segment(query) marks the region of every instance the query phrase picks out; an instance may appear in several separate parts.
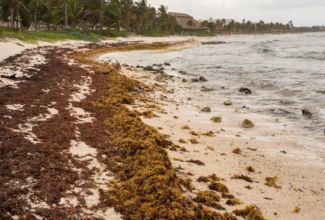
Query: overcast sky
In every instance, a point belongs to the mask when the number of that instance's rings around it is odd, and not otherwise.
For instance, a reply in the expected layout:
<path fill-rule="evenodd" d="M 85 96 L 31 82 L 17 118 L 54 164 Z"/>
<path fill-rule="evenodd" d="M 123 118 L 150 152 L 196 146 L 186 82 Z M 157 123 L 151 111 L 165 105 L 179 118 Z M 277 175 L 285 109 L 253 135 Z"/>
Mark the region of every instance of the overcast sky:
<path fill-rule="evenodd" d="M 174 12 L 186 13 L 191 15 L 196 19 L 208 19 L 211 17 L 214 19 L 222 19 L 220 18 L 234 19 L 241 22 L 244 19 L 256 22 L 262 20 L 266 22 L 281 22 L 285 24 L 292 19 L 294 26 L 302 26 L 325 25 L 325 0 L 148 0 L 148 4 L 157 8 L 162 4 L 169 7 L 169 11 Z"/>

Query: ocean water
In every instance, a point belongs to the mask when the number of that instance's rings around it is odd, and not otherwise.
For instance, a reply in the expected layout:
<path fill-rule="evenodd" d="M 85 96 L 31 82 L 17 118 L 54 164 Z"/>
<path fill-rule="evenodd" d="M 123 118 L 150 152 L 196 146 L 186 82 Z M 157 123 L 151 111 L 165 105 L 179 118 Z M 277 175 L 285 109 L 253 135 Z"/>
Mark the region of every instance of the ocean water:
<path fill-rule="evenodd" d="M 231 100 L 235 106 L 248 106 L 252 112 L 276 117 L 284 126 L 299 132 L 304 136 L 310 137 L 317 142 L 317 146 L 325 148 L 325 137 L 324 133 L 325 125 L 325 33 L 308 33 L 310 34 L 255 36 L 208 39 L 203 41 L 224 41 L 228 44 L 208 45 L 200 45 L 181 51 L 174 51 L 166 53 L 159 53 L 151 51 L 139 51 L 124 53 L 115 53 L 103 55 L 100 59 L 107 60 L 117 60 L 122 63 L 145 66 L 167 62 L 171 63 L 171 67 L 165 67 L 168 74 L 188 79 L 204 76 L 209 82 L 194 84 L 200 86 L 212 87 L 214 91 L 209 93 L 211 106 L 214 100 Z M 238 89 L 245 86 L 253 91 L 251 95 L 241 94 Z M 305 118 L 302 114 L 302 109 L 307 109 L 313 114 L 312 118 Z M 187 71 L 190 75 L 179 75 L 178 70 Z M 173 68 L 177 69 L 177 71 L 170 70 Z"/>

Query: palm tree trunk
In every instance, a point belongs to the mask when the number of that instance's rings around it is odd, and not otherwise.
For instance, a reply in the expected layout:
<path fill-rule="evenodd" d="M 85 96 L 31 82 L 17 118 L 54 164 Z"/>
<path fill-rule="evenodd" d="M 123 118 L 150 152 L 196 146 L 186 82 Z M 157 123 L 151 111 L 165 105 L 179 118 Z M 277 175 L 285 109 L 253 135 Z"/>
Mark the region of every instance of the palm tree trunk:
<path fill-rule="evenodd" d="M 12 6 L 10 9 L 10 28 L 13 28 L 14 26 L 14 9 Z"/>
<path fill-rule="evenodd" d="M 103 26 L 103 16 L 101 16 L 101 23 L 100 32 L 100 36 L 102 36 Z"/>
<path fill-rule="evenodd" d="M 65 6 L 65 27 L 68 27 L 68 14 L 67 16 L 68 12 L 67 5 L 67 0 L 65 0 L 65 4 L 64 2 Z"/>
<path fill-rule="evenodd" d="M 139 34 L 140 30 L 140 29 L 142 25 L 144 18 L 144 16 L 143 16 L 139 25 L 138 32 Z"/>
<path fill-rule="evenodd" d="M 35 31 L 39 30 L 38 29 L 37 24 L 37 7 L 34 14 L 34 23 Z"/>
<path fill-rule="evenodd" d="M 37 29 L 37 9 L 35 9 L 33 16 L 33 20 L 28 30 L 29 31 L 37 31 L 38 27 Z"/>

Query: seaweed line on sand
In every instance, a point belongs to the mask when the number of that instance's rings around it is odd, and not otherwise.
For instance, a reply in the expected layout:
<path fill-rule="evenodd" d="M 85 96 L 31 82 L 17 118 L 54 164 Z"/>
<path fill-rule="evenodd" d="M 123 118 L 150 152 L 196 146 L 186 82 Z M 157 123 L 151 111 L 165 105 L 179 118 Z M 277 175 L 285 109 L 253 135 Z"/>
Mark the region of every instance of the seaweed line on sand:
<path fill-rule="evenodd" d="M 229 213 L 221 214 L 213 211 L 205 207 L 200 204 L 198 205 L 188 198 L 182 195 L 182 186 L 185 181 L 177 176 L 171 162 L 165 149 L 173 144 L 154 128 L 147 125 L 142 122 L 137 111 L 131 111 L 124 105 L 134 103 L 134 98 L 131 93 L 136 88 L 145 88 L 146 92 L 151 90 L 148 87 L 119 73 L 119 67 L 104 65 L 111 70 L 108 76 L 108 85 L 105 87 L 106 91 L 106 99 L 97 101 L 94 105 L 101 110 L 109 113 L 110 117 L 105 120 L 105 124 L 109 127 L 113 143 L 118 146 L 119 155 L 115 159 L 119 161 L 119 165 L 114 167 L 116 181 L 110 183 L 110 190 L 104 194 L 115 201 L 115 210 L 123 214 L 126 219 L 236 219 L 236 217 Z M 105 49 L 81 55 L 74 55 L 75 58 L 81 61 L 98 65 L 100 63 L 96 61 L 89 61 L 87 56 L 93 57 L 99 53 L 101 53 L 109 51 Z M 160 44 L 160 49 L 170 46 L 172 44 Z M 144 48 L 149 49 L 148 45 L 142 45 Z M 137 49 L 141 49 L 140 45 Z"/>
<path fill-rule="evenodd" d="M 167 151 L 164 149 L 173 144 L 168 140 L 154 128 L 144 124 L 138 116 L 134 114 L 124 105 L 123 100 L 128 100 L 132 99 L 129 92 L 140 86 L 140 83 L 122 75 L 116 70 L 108 76 L 109 85 L 107 87 L 107 95 L 106 100 L 95 104 L 99 108 L 110 112 L 111 117 L 104 122 L 112 129 L 113 143 L 119 146 L 119 151 L 121 160 L 121 164 L 115 173 L 118 178 L 116 183 L 111 184 L 111 190 L 106 194 L 115 201 L 115 210 L 123 214 L 128 219 L 225 219 L 224 215 L 215 212 L 200 205 L 196 205 L 193 201 L 182 195 L 181 179 L 177 177 L 174 169 L 169 159 Z"/>

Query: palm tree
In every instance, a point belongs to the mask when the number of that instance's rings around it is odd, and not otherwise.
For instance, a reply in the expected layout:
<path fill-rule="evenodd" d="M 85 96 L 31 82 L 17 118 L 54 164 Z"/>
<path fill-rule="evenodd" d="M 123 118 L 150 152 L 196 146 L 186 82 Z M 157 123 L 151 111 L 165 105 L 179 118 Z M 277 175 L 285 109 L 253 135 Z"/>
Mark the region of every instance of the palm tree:
<path fill-rule="evenodd" d="M 160 29 L 165 34 L 167 34 L 169 32 L 173 32 L 172 29 L 175 29 L 175 26 L 177 22 L 175 18 L 169 15 L 168 14 L 168 7 L 161 5 L 159 9 L 158 7 L 158 25 Z"/>
<path fill-rule="evenodd" d="M 82 18 L 84 15 L 84 7 L 80 7 L 78 3 L 80 1 L 76 0 L 70 0 L 69 4 L 68 5 L 69 12 L 68 16 L 68 20 L 72 26 L 77 27 L 75 26 L 79 23 L 84 23 L 84 20 L 83 22 Z"/>
<path fill-rule="evenodd" d="M 43 7 L 47 8 L 47 6 L 46 2 L 43 1 L 45 0 L 32 0 L 29 5 L 30 10 L 30 14 L 31 12 L 33 19 L 32 17 L 32 22 L 28 30 L 31 31 L 37 31 L 38 29 L 37 22 L 38 24 L 37 17 L 37 16 L 39 8 Z"/>
<path fill-rule="evenodd" d="M 209 21 L 205 20 L 200 23 L 201 27 L 208 26 L 208 22 Z"/>
<path fill-rule="evenodd" d="M 138 2 L 136 2 L 137 10 L 137 12 L 140 18 L 140 20 L 138 28 L 138 32 L 140 32 L 140 30 L 143 24 L 146 17 L 149 16 L 150 12 L 151 12 L 149 7 L 147 5 L 147 0 L 142 0 Z"/>
<path fill-rule="evenodd" d="M 0 6 L 5 7 L 3 8 L 8 8 L 10 11 L 10 25 L 9 23 L 10 28 L 13 28 L 14 26 L 14 10 L 16 10 L 18 15 L 19 11 L 21 13 L 27 13 L 28 11 L 27 7 L 26 7 L 22 1 L 18 0 L 0 0 Z"/>
<path fill-rule="evenodd" d="M 221 22 L 223 24 L 223 28 L 225 26 L 227 22 L 226 23 L 226 19 L 222 19 Z"/>
<path fill-rule="evenodd" d="M 114 26 L 118 31 L 119 32 L 120 32 L 120 28 L 123 27 L 127 29 L 127 30 L 129 29 L 127 25 L 124 23 L 124 19 L 122 15 L 122 5 L 120 1 L 118 0 L 113 0 L 110 2 L 109 9 L 109 15 L 110 19 L 108 19 L 108 22 L 110 22 L 112 27 Z"/>
<path fill-rule="evenodd" d="M 158 17 L 162 18 L 163 19 L 167 19 L 168 17 L 168 7 L 163 5 L 161 5 L 158 9 Z"/>
<path fill-rule="evenodd" d="M 128 27 L 130 27 L 130 19 L 132 15 L 134 12 L 134 7 L 133 0 L 123 0 L 122 2 L 124 15 L 125 19 L 125 22 Z"/>
<path fill-rule="evenodd" d="M 242 22 L 242 26 L 241 27 L 245 34 L 246 28 L 246 22 L 245 24 L 246 19 L 243 19 Z"/>
<path fill-rule="evenodd" d="M 87 0 L 85 5 L 87 8 L 85 11 L 87 17 L 89 21 L 93 23 L 93 28 L 96 24 L 100 24 L 100 34 L 102 34 L 103 27 L 104 21 L 104 16 L 105 14 L 108 10 L 108 5 L 106 1 L 104 0 Z M 118 0 L 114 0 L 118 2 L 120 1 Z"/>
<path fill-rule="evenodd" d="M 54 21 L 54 25 L 60 24 L 63 23 L 65 28 L 67 28 L 69 27 L 68 18 L 68 4 L 69 4 L 71 0 L 60 0 L 58 4 L 54 8 L 52 12 Z"/>
<path fill-rule="evenodd" d="M 209 22 L 207 25 L 207 26 L 210 30 L 210 35 L 211 37 L 213 32 L 214 33 L 216 28 L 216 24 L 213 22 Z"/>
<path fill-rule="evenodd" d="M 216 27 L 219 29 L 221 29 L 223 25 L 221 21 L 222 20 L 217 19 L 219 20 L 216 20 Z"/>
<path fill-rule="evenodd" d="M 289 23 L 290 27 L 294 27 L 293 24 L 292 20 L 290 20 Z"/>

